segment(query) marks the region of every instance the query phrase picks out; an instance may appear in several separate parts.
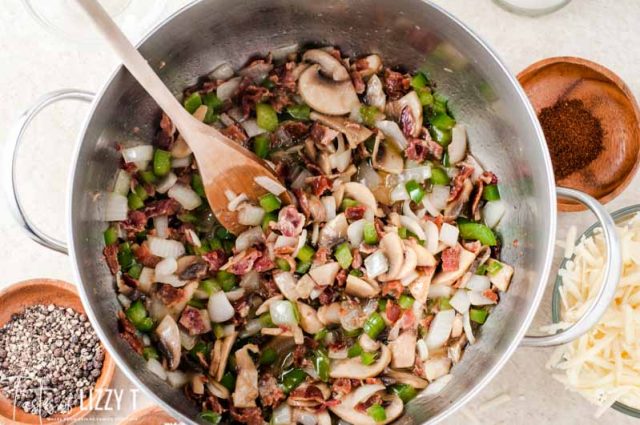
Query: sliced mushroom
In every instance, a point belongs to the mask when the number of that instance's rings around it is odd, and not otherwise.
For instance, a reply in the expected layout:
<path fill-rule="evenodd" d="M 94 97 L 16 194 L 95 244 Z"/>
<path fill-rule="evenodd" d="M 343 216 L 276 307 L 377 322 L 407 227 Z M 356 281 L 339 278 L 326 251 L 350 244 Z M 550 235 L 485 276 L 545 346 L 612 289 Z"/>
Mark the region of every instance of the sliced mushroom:
<path fill-rule="evenodd" d="M 501 291 L 505 291 L 507 290 L 514 272 L 513 267 L 505 263 L 500 262 L 494 259 L 490 259 L 488 264 L 495 263 L 499 263 L 501 267 L 496 273 L 488 274 L 490 282 Z"/>
<path fill-rule="evenodd" d="M 407 246 L 414 250 L 417 256 L 417 266 L 424 267 L 432 267 L 436 265 L 436 260 L 434 256 L 425 247 L 421 245 L 413 238 L 410 238 L 404 241 L 405 246 Z"/>
<path fill-rule="evenodd" d="M 366 206 L 367 210 L 364 217 L 371 221 L 373 220 L 373 215 L 377 214 L 377 203 L 375 197 L 369 188 L 362 183 L 354 182 L 348 182 L 343 185 L 345 196 L 349 197 Z M 370 217 L 366 216 L 370 213 Z"/>
<path fill-rule="evenodd" d="M 172 157 L 180 159 L 188 157 L 192 152 L 191 150 L 182 136 L 183 135 L 178 135 L 175 143 L 171 150 Z"/>
<path fill-rule="evenodd" d="M 331 394 L 331 391 L 327 385 L 321 383 L 313 384 L 304 382 L 292 392 L 287 400 L 287 404 L 296 407 L 316 408 L 324 404 Z"/>
<path fill-rule="evenodd" d="M 361 143 L 368 139 L 373 133 L 372 131 L 365 127 L 344 117 L 330 116 L 320 114 L 315 112 L 311 112 L 310 117 L 312 120 L 317 121 L 345 135 L 351 149 L 356 148 Z"/>
<path fill-rule="evenodd" d="M 374 281 L 368 281 L 357 277 L 353 275 L 349 274 L 347 277 L 345 289 L 345 293 L 358 297 L 367 299 L 368 298 L 374 297 L 380 293 L 380 288 L 378 284 Z"/>
<path fill-rule="evenodd" d="M 379 55 L 373 54 L 368 56 L 357 61 L 360 69 L 358 71 L 362 77 L 366 77 L 373 76 L 379 72 L 382 68 L 382 61 Z M 365 68 L 361 67 L 366 64 Z"/>
<path fill-rule="evenodd" d="M 181 352 L 181 347 L 180 332 L 177 323 L 170 315 L 166 315 L 157 327 L 155 332 L 159 340 L 161 350 L 167 359 L 169 370 L 176 370 L 180 362 Z"/>
<path fill-rule="evenodd" d="M 318 309 L 317 316 L 320 321 L 325 325 L 336 324 L 340 323 L 340 318 L 343 312 L 341 304 L 337 302 L 331 304 L 322 306 Z"/>
<path fill-rule="evenodd" d="M 313 290 L 316 285 L 315 281 L 307 274 L 304 274 L 298 281 L 296 288 L 299 298 L 304 299 L 309 298 Z"/>
<path fill-rule="evenodd" d="M 465 334 L 463 333 L 448 347 L 447 351 L 448 357 L 452 360 L 453 364 L 457 364 L 460 360 L 462 356 L 465 346 L 468 340 Z"/>
<path fill-rule="evenodd" d="M 380 384 L 366 384 L 359 387 L 354 391 L 344 396 L 339 404 L 328 407 L 332 412 L 348 423 L 362 425 L 375 425 L 386 424 L 393 421 L 399 417 L 403 410 L 403 402 L 397 395 L 393 394 L 389 395 L 385 394 L 385 398 L 389 401 L 385 410 L 386 415 L 385 421 L 377 422 L 364 411 L 356 410 L 356 406 L 367 401 L 374 395 L 385 390 L 385 386 Z"/>
<path fill-rule="evenodd" d="M 426 304 L 430 286 L 433 277 L 435 272 L 435 266 L 430 266 L 432 267 L 425 268 L 419 272 L 419 276 L 409 285 L 409 289 L 412 295 L 416 300 L 422 304 Z"/>
<path fill-rule="evenodd" d="M 407 384 L 417 389 L 423 389 L 427 387 L 428 381 L 421 378 L 412 373 L 400 371 L 392 369 L 387 369 L 383 376 L 387 377 L 393 380 L 397 383 Z"/>
<path fill-rule="evenodd" d="M 340 269 L 339 263 L 335 262 L 331 262 L 312 268 L 308 273 L 318 286 L 329 286 L 333 284 L 338 273 Z"/>
<path fill-rule="evenodd" d="M 319 49 L 312 49 L 305 52 L 302 58 L 303 61 L 315 63 L 319 65 L 323 74 L 327 77 L 335 81 L 342 81 L 351 79 L 348 72 L 340 60 L 326 51 Z"/>
<path fill-rule="evenodd" d="M 386 107 L 386 113 L 390 116 L 397 120 L 402 120 L 403 111 L 407 110 L 411 117 L 412 124 L 410 136 L 414 137 L 418 137 L 422 129 L 423 115 L 423 109 L 419 97 L 415 91 L 412 91 L 401 98 L 395 101 L 388 103 Z"/>
<path fill-rule="evenodd" d="M 273 278 L 276 285 L 285 298 L 291 301 L 295 301 L 298 297 L 298 293 L 296 287 L 297 282 L 295 277 L 294 277 L 293 273 L 284 271 L 278 271 L 273 274 Z"/>
<path fill-rule="evenodd" d="M 224 400 L 229 399 L 230 394 L 228 389 L 224 386 L 218 382 L 211 380 L 207 384 L 207 388 L 212 395 L 219 398 Z"/>
<path fill-rule="evenodd" d="M 320 73 L 321 67 L 317 64 L 309 67 L 302 72 L 298 81 L 298 89 L 301 96 L 308 105 L 315 110 L 328 115 L 344 115 L 349 113 L 360 104 L 359 100 L 354 87 L 350 79 L 341 81 L 337 81 L 327 78 Z"/>
<path fill-rule="evenodd" d="M 247 344 L 235 353 L 236 364 L 239 371 L 237 376 L 235 390 L 232 395 L 233 401 L 233 406 L 241 408 L 256 407 L 255 399 L 259 396 L 258 383 L 258 372 L 248 351 L 259 353 L 259 348 L 254 344 Z"/>
<path fill-rule="evenodd" d="M 212 358 L 209 370 L 209 375 L 213 377 L 216 381 L 220 381 L 224 375 L 231 349 L 237 338 L 238 334 L 237 332 L 233 332 L 232 334 L 222 339 L 217 339 L 212 350 Z"/>
<path fill-rule="evenodd" d="M 404 256 L 403 254 L 404 250 L 402 240 L 397 233 L 392 231 L 393 232 L 387 232 L 382 238 L 379 244 L 379 247 L 389 261 L 389 270 L 384 274 L 379 276 L 377 279 L 384 282 L 396 279 L 402 268 L 404 261 Z"/>
<path fill-rule="evenodd" d="M 340 213 L 336 217 L 325 224 L 320 231 L 319 236 L 319 245 L 322 247 L 330 248 L 346 239 L 348 227 L 348 223 L 344 213 Z"/>
<path fill-rule="evenodd" d="M 320 321 L 317 314 L 316 310 L 308 305 L 298 301 L 297 303 L 297 307 L 300 314 L 300 325 L 304 331 L 310 334 L 315 334 L 322 330 L 324 326 Z"/>
<path fill-rule="evenodd" d="M 386 96 L 384 92 L 382 83 L 380 79 L 377 75 L 372 75 L 367 84 L 367 88 L 365 96 L 365 99 L 368 105 L 374 106 L 380 110 L 380 111 L 384 111 L 386 104 Z"/>
<path fill-rule="evenodd" d="M 392 355 L 391 368 L 406 368 L 413 367 L 415 360 L 417 337 L 417 332 L 413 329 L 407 329 L 401 333 L 395 340 L 389 343 L 389 347 Z"/>
<path fill-rule="evenodd" d="M 431 283 L 433 285 L 451 285 L 457 280 L 464 275 L 474 261 L 476 254 L 475 254 L 461 247 L 463 246 L 457 246 L 460 250 L 459 265 L 458 269 L 453 271 L 445 272 L 441 272 L 434 277 Z"/>
<path fill-rule="evenodd" d="M 155 321 L 161 320 L 167 314 L 172 316 L 172 318 L 177 319 L 189 300 L 192 298 L 198 286 L 198 282 L 191 282 L 181 288 L 169 287 L 169 285 L 155 285 L 150 297 L 148 308 L 149 314 Z"/>
<path fill-rule="evenodd" d="M 330 376 L 332 378 L 340 378 L 363 379 L 374 377 L 381 373 L 389 364 L 391 361 L 391 353 L 388 347 L 383 344 L 378 358 L 372 365 L 364 365 L 358 356 L 350 359 L 331 361 Z"/>
<path fill-rule="evenodd" d="M 417 256 L 416 252 L 412 249 L 409 248 L 404 250 L 404 258 L 402 266 L 400 270 L 396 276 L 396 279 L 401 280 L 408 276 L 415 271 L 417 264 Z"/>
<path fill-rule="evenodd" d="M 255 312 L 256 315 L 260 315 L 269 311 L 270 305 L 275 301 L 283 300 L 283 295 L 279 294 L 268 299 L 258 306 L 258 307 Z"/>
<path fill-rule="evenodd" d="M 452 166 L 455 165 L 464 159 L 466 154 L 467 148 L 467 144 L 466 129 L 464 125 L 460 124 L 456 124 L 451 131 L 452 135 L 451 142 L 447 148 L 449 156 L 449 161 Z"/>
<path fill-rule="evenodd" d="M 448 203 L 444 210 L 443 215 L 451 217 L 457 217 L 468 200 L 474 187 L 470 179 L 466 179 L 463 184 L 462 190 L 459 196 L 454 200 Z"/>
<path fill-rule="evenodd" d="M 372 166 L 376 169 L 384 171 L 391 174 L 401 174 L 404 169 L 404 160 L 400 152 L 395 145 L 384 140 L 382 133 L 378 133 L 376 137 L 372 154 Z"/>

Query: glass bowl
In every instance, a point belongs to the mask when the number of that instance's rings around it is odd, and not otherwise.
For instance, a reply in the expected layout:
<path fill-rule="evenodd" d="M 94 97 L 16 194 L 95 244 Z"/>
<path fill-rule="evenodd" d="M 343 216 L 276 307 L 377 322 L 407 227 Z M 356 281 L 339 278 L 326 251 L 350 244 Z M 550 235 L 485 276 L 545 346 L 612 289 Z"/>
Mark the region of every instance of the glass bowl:
<path fill-rule="evenodd" d="M 553 323 L 558 323 L 561 319 L 561 314 L 562 304 L 559 289 L 562 285 L 562 278 L 558 273 L 555 282 L 552 299 L 552 319 Z M 616 211 L 610 214 L 617 225 L 627 222 L 635 215 L 640 212 L 640 204 L 629 206 Z M 626 405 L 620 402 L 615 402 L 612 406 L 613 409 L 625 414 L 636 418 L 640 418 L 640 409 L 634 408 Z M 583 237 L 589 237 L 593 235 L 596 229 L 600 227 L 599 223 L 594 223 L 577 239 L 578 241 Z M 564 258 L 560 264 L 559 269 L 564 269 L 567 262 L 574 259 L 575 255 L 570 258 Z"/>
<path fill-rule="evenodd" d="M 512 13 L 525 16 L 536 17 L 549 14 L 558 10 L 569 4 L 571 0 L 494 0 L 495 3 L 504 9 Z"/>

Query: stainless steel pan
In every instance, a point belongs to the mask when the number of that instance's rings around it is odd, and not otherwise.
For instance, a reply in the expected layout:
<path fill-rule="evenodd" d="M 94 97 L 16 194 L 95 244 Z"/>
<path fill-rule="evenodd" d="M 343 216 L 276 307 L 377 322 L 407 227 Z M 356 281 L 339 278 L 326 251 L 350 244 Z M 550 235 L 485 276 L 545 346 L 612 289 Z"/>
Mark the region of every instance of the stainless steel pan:
<path fill-rule="evenodd" d="M 585 203 L 602 223 L 607 240 L 609 262 L 600 297 L 581 321 L 563 333 L 544 337 L 524 337 L 544 291 L 551 266 L 556 228 L 556 191 L 548 152 L 534 113 L 518 83 L 488 46 L 451 15 L 431 4 L 415 0 L 327 0 L 323 1 L 273 0 L 242 2 L 235 0 L 205 0 L 186 7 L 157 27 L 138 47 L 176 95 L 225 60 L 238 68 L 249 56 L 294 43 L 316 43 L 339 46 L 346 53 L 378 52 L 387 64 L 401 64 L 411 69 L 424 68 L 447 96 L 456 118 L 467 125 L 472 154 L 501 178 L 501 193 L 509 208 L 501 224 L 504 259 L 517 269 L 510 289 L 482 329 L 478 342 L 467 350 L 461 363 L 453 369 L 454 380 L 438 395 L 419 398 L 409 404 L 399 423 L 436 423 L 460 407 L 489 382 L 519 345 L 546 346 L 564 343 L 587 331 L 599 318 L 612 299 L 620 271 L 620 249 L 611 218 L 595 200 L 579 192 L 558 188 L 558 194 Z M 88 315 L 96 330 L 124 373 L 178 418 L 192 424 L 197 409 L 178 392 L 147 371 L 143 362 L 118 335 L 116 320 L 117 303 L 112 277 L 102 259 L 102 232 L 107 225 L 100 219 L 100 194 L 110 188 L 119 158 L 112 141 L 129 137 L 134 126 L 140 129 L 138 136 L 151 140 L 159 109 L 124 69 L 119 67 L 97 96 L 78 91 L 60 91 L 44 97 L 22 117 L 9 144 L 5 169 L 10 203 L 17 219 L 36 241 L 55 250 L 69 253 Z M 12 169 L 24 129 L 43 107 L 62 99 L 81 99 L 92 105 L 76 147 L 69 183 L 68 243 L 53 239 L 34 226 L 23 210 Z"/>

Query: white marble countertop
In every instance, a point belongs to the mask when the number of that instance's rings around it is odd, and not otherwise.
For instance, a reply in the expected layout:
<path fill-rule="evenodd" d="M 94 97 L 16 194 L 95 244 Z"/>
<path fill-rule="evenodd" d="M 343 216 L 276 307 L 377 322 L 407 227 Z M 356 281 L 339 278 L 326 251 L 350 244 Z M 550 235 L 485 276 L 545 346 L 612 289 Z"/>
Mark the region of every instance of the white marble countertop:
<path fill-rule="evenodd" d="M 551 56 L 569 55 L 587 58 L 607 66 L 625 80 L 635 94 L 640 97 L 640 50 L 637 46 L 640 36 L 640 3 L 636 0 L 576 0 L 560 11 L 542 18 L 524 18 L 507 13 L 488 0 L 436 0 L 489 42 L 515 74 L 534 61 Z M 112 53 L 101 45 L 83 46 L 67 42 L 53 36 L 31 18 L 19 0 L 2 0 L 3 11 L 0 15 L 0 46 L 3 68 L 0 78 L 0 117 L 0 141 L 4 141 L 19 114 L 44 93 L 63 88 L 80 88 L 96 92 L 118 63 Z M 610 409 L 599 420 L 592 417 L 596 409 L 580 397 L 564 390 L 543 367 L 551 351 L 523 348 L 518 350 L 505 367 L 483 392 L 460 411 L 444 422 L 448 425 L 473 423 L 470 412 L 484 424 L 633 424 L 633 419 Z M 47 110 L 28 133 L 18 174 L 29 177 L 29 187 L 22 188 L 26 203 L 38 223 L 63 238 L 64 228 L 66 172 L 74 136 L 83 117 L 84 106 L 69 104 Z M 35 244 L 19 230 L 2 204 L 0 208 L 0 262 L 2 269 L 0 288 L 21 280 L 38 277 L 57 278 L 72 281 L 69 258 Z M 91 413 L 84 422 L 117 423 L 134 408 L 131 393 L 125 395 L 119 409 L 113 399 L 106 410 Z M 606 206 L 610 211 L 638 202 L 639 175 L 625 192 Z M 558 237 L 562 238 L 569 223 L 576 223 L 582 231 L 593 219 L 587 212 L 560 215 Z M 512 400 L 496 408 L 481 409 L 487 402 L 503 394 L 509 394 Z M 549 319 L 549 293 L 536 320 L 537 326 Z M 129 391 L 132 385 L 117 371 L 113 388 Z M 165 16 L 188 0 L 168 0 L 163 12 Z M 135 408 L 139 408 L 151 402 L 138 392 Z"/>

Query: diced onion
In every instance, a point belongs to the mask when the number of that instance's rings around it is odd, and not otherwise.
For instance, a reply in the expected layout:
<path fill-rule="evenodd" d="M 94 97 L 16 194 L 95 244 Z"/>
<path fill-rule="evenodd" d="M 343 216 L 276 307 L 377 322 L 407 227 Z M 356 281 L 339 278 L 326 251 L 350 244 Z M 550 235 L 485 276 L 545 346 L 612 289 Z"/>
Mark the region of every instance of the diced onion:
<path fill-rule="evenodd" d="M 457 311 L 462 314 L 468 311 L 470 306 L 470 300 L 466 290 L 458 290 L 449 301 L 450 305 Z"/>
<path fill-rule="evenodd" d="M 379 187 L 382 183 L 382 179 L 379 175 L 368 162 L 364 162 L 359 166 L 358 171 L 358 176 L 359 180 L 371 190 L 374 190 Z"/>
<path fill-rule="evenodd" d="M 190 239 L 192 245 L 199 248 L 203 246 L 199 237 L 195 231 L 191 229 L 186 229 L 185 233 L 187 234 L 189 239 Z"/>
<path fill-rule="evenodd" d="M 238 89 L 240 85 L 241 77 L 236 77 L 228 80 L 217 87 L 216 92 L 218 98 L 223 101 L 231 98 L 235 93 Z"/>
<path fill-rule="evenodd" d="M 498 225 L 504 214 L 506 210 L 506 205 L 504 201 L 500 200 L 486 202 L 488 203 L 483 207 L 482 214 L 484 222 L 488 227 L 493 228 Z"/>
<path fill-rule="evenodd" d="M 149 161 L 153 158 L 153 154 L 154 150 L 152 145 L 140 145 L 133 147 L 124 149 L 121 151 L 123 158 L 126 163 L 133 163 L 143 161 Z"/>
<path fill-rule="evenodd" d="M 401 225 L 413 233 L 417 236 L 419 240 L 426 240 L 426 235 L 424 231 L 421 227 L 418 221 L 414 218 L 404 215 L 399 217 Z"/>
<path fill-rule="evenodd" d="M 364 260 L 364 264 L 369 278 L 374 278 L 382 274 L 387 272 L 389 268 L 389 264 L 388 260 L 384 254 L 380 249 L 371 254 Z"/>
<path fill-rule="evenodd" d="M 230 319 L 234 316 L 235 312 L 233 307 L 226 296 L 223 291 L 219 291 L 211 295 L 209 299 L 207 307 L 211 321 L 215 323 L 221 323 L 226 321 Z"/>
<path fill-rule="evenodd" d="M 238 252 L 243 251 L 257 243 L 264 242 L 264 235 L 262 229 L 259 227 L 253 227 L 239 234 L 235 242 L 235 247 Z"/>
<path fill-rule="evenodd" d="M 258 126 L 257 121 L 254 119 L 247 119 L 241 123 L 241 125 L 247 134 L 248 137 L 251 138 L 264 133 L 267 131 Z"/>
<path fill-rule="evenodd" d="M 123 308 L 127 309 L 129 308 L 131 304 L 131 300 L 126 296 L 124 294 L 120 293 L 117 297 L 118 301 L 119 301 Z"/>
<path fill-rule="evenodd" d="M 182 184 L 175 184 L 168 192 L 168 196 L 174 199 L 181 204 L 182 207 L 187 210 L 192 210 L 198 207 L 202 204 L 202 200 L 198 194 L 194 190 L 187 186 Z"/>
<path fill-rule="evenodd" d="M 401 184 L 396 185 L 394 189 L 391 191 L 390 198 L 392 202 L 393 202 L 403 201 L 411 199 L 406 189 L 405 184 L 401 183 Z"/>
<path fill-rule="evenodd" d="M 427 347 L 431 350 L 439 348 L 445 344 L 449 338 L 453 326 L 453 322 L 455 318 L 455 310 L 449 309 L 437 313 L 430 326 L 426 339 Z"/>
<path fill-rule="evenodd" d="M 234 290 L 226 292 L 225 291 L 225 296 L 226 296 L 228 300 L 232 302 L 237 301 L 243 297 L 244 297 L 245 293 L 245 292 L 244 288 L 239 288 Z"/>
<path fill-rule="evenodd" d="M 277 196 L 278 196 L 287 190 L 282 184 L 269 177 L 265 176 L 259 176 L 254 178 L 255 182 L 260 186 Z"/>
<path fill-rule="evenodd" d="M 153 358 L 150 358 L 147 362 L 147 369 L 163 380 L 167 380 L 167 372 L 159 361 Z"/>
<path fill-rule="evenodd" d="M 475 291 L 469 291 L 469 296 L 471 304 L 477 306 L 489 305 L 496 304 L 496 302 L 484 296 L 481 292 Z"/>
<path fill-rule="evenodd" d="M 173 158 L 171 162 L 171 167 L 174 168 L 183 168 L 188 167 L 191 163 L 191 157 L 187 156 L 188 157 L 180 158 Z"/>
<path fill-rule="evenodd" d="M 473 332 L 470 321 L 470 316 L 469 312 L 467 312 L 463 314 L 463 328 L 466 336 L 469 341 L 470 345 L 471 344 L 475 343 L 475 338 L 473 334 Z"/>
<path fill-rule="evenodd" d="M 156 236 L 164 239 L 168 237 L 168 218 L 165 214 L 161 216 L 157 216 L 153 218 L 154 226 L 156 232 Z"/>
<path fill-rule="evenodd" d="M 227 209 L 232 212 L 236 211 L 244 202 L 248 201 L 248 199 L 247 195 L 243 193 L 239 195 L 235 196 L 235 193 L 232 197 L 231 194 L 234 192 L 228 191 L 227 196 L 231 200 L 228 204 Z"/>
<path fill-rule="evenodd" d="M 183 372 L 177 370 L 175 371 L 171 371 L 167 372 L 167 380 L 173 388 L 180 388 L 189 382 L 189 376 Z"/>
<path fill-rule="evenodd" d="M 260 274 L 256 270 L 252 270 L 247 273 L 243 275 L 241 280 L 239 286 L 249 292 L 255 291 L 259 288 L 260 278 Z"/>
<path fill-rule="evenodd" d="M 158 275 L 169 275 L 174 273 L 177 269 L 177 262 L 175 258 L 169 257 L 164 259 L 157 264 L 155 268 L 155 273 Z"/>
<path fill-rule="evenodd" d="M 298 293 L 296 289 L 297 280 L 296 279 L 291 272 L 286 272 L 278 272 L 273 274 L 274 281 L 276 285 L 280 291 L 287 299 L 291 301 L 295 301 L 298 297 Z"/>
<path fill-rule="evenodd" d="M 139 284 L 138 288 L 141 292 L 146 293 L 150 292 L 151 287 L 155 280 L 155 272 L 153 268 L 147 267 L 143 267 L 142 271 L 138 279 Z"/>
<path fill-rule="evenodd" d="M 439 235 L 439 231 L 437 226 L 434 222 L 430 221 L 425 221 L 424 226 L 426 237 L 426 242 L 425 246 L 429 252 L 433 254 L 437 253 L 438 249 Z"/>
<path fill-rule="evenodd" d="M 479 275 L 473 274 L 466 283 L 465 287 L 472 291 L 477 291 L 481 292 L 486 290 L 490 288 L 490 280 L 488 276 L 484 275 Z"/>
<path fill-rule="evenodd" d="M 306 184 L 306 180 L 307 178 L 312 176 L 312 174 L 306 169 L 302 169 L 297 175 L 293 181 L 292 182 L 291 187 L 294 189 L 298 189 L 303 188 Z"/>
<path fill-rule="evenodd" d="M 181 346 L 186 349 L 190 350 L 195 346 L 197 338 L 194 336 L 189 335 L 188 333 L 182 330 L 180 330 L 180 338 Z"/>
<path fill-rule="evenodd" d="M 277 408 L 273 410 L 273 413 L 271 419 L 271 423 L 274 425 L 288 425 L 292 423 L 292 410 L 290 406 L 286 403 L 281 403 Z"/>
<path fill-rule="evenodd" d="M 327 221 L 333 220 L 336 216 L 336 201 L 334 196 L 328 195 L 330 196 L 325 196 L 321 197 L 321 201 L 325 209 L 327 218 Z"/>
<path fill-rule="evenodd" d="M 306 229 L 303 229 L 298 239 L 298 241 L 295 249 L 293 253 L 292 254 L 293 257 L 296 257 L 298 253 L 303 247 L 306 244 L 307 240 L 307 235 L 308 233 Z"/>
<path fill-rule="evenodd" d="M 152 254 L 164 258 L 177 258 L 185 254 L 185 249 L 182 243 L 178 241 L 164 239 L 152 236 L 148 236 L 147 240 L 149 245 L 149 249 Z"/>
<path fill-rule="evenodd" d="M 431 383 L 427 387 L 422 393 L 425 396 L 438 394 L 440 392 L 450 383 L 454 375 L 449 374 L 442 376 Z"/>
<path fill-rule="evenodd" d="M 452 130 L 452 138 L 451 142 L 448 147 L 449 160 L 451 165 L 454 165 L 463 160 L 466 154 L 467 148 L 467 143 L 466 130 L 463 124 L 456 124 Z"/>
<path fill-rule="evenodd" d="M 351 223 L 348 227 L 347 231 L 347 235 L 349 240 L 350 245 L 355 248 L 359 246 L 363 240 L 363 235 L 364 227 L 367 222 L 364 218 Z"/>
<path fill-rule="evenodd" d="M 416 346 L 418 354 L 419 357 L 421 361 L 426 361 L 429 357 L 429 351 L 425 340 L 421 338 L 417 340 Z"/>
<path fill-rule="evenodd" d="M 458 242 L 459 230 L 457 227 L 445 222 L 441 226 L 439 237 L 439 240 L 443 242 L 446 245 L 450 247 L 455 247 Z"/>
<path fill-rule="evenodd" d="M 270 304 L 269 309 L 272 320 L 275 325 L 297 325 L 296 315 L 293 306 L 291 302 L 287 300 L 275 300 Z"/>
<path fill-rule="evenodd" d="M 226 62 L 224 62 L 217 67 L 210 73 L 210 77 L 215 80 L 227 80 L 234 76 L 234 71 L 232 67 Z"/>
<path fill-rule="evenodd" d="M 376 122 L 376 127 L 381 130 L 384 135 L 389 138 L 395 143 L 396 147 L 402 151 L 404 151 L 408 145 L 408 143 L 404 135 L 396 122 L 387 120 L 384 120 Z"/>
<path fill-rule="evenodd" d="M 167 192 L 176 184 L 177 180 L 177 176 L 172 172 L 170 172 L 156 187 L 156 191 L 159 193 L 165 193 Z"/>
<path fill-rule="evenodd" d="M 119 194 L 123 196 L 127 196 L 130 190 L 131 182 L 131 176 L 124 170 L 120 169 L 117 174 L 116 177 L 113 189 L 113 192 Z"/>
<path fill-rule="evenodd" d="M 434 185 L 431 192 L 428 196 L 430 202 L 438 211 L 442 211 L 446 207 L 448 199 L 450 194 L 450 190 L 448 186 L 438 185 Z"/>
<path fill-rule="evenodd" d="M 403 172 L 401 176 L 403 181 L 414 180 L 420 183 L 424 182 L 431 177 L 431 167 L 427 165 L 413 168 L 406 168 Z"/>
<path fill-rule="evenodd" d="M 276 249 L 288 247 L 292 247 L 296 246 L 298 242 L 298 238 L 294 237 L 290 237 L 282 235 L 278 235 L 274 247 Z"/>
<path fill-rule="evenodd" d="M 104 221 L 122 221 L 127 219 L 128 211 L 128 201 L 126 197 L 117 193 L 110 192 L 106 194 L 105 199 L 104 217 Z"/>
<path fill-rule="evenodd" d="M 261 322 L 260 319 L 253 319 L 247 322 L 247 323 L 242 330 L 239 335 L 240 338 L 246 338 L 254 335 L 258 333 L 262 328 L 263 327 Z"/>
<path fill-rule="evenodd" d="M 451 296 L 452 292 L 452 287 L 444 284 L 437 284 L 429 286 L 428 298 L 432 299 L 442 297 L 447 297 Z"/>
<path fill-rule="evenodd" d="M 243 225 L 252 226 L 256 226 L 262 223 L 265 212 L 262 208 L 248 204 L 246 204 L 239 208 L 238 217 L 238 222 Z"/>

